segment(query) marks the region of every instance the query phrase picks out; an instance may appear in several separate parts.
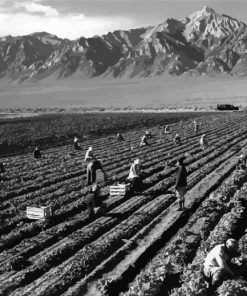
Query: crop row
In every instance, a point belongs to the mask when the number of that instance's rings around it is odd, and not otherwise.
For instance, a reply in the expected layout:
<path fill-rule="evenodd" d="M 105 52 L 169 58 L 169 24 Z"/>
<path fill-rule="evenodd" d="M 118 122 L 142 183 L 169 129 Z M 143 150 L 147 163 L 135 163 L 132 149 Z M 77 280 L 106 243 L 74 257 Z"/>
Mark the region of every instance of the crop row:
<path fill-rule="evenodd" d="M 212 249 L 215 245 L 226 242 L 224 241 L 230 237 L 238 239 L 244 234 L 247 224 L 246 218 L 247 209 L 246 204 L 247 200 L 246 196 L 247 190 L 247 184 L 245 183 L 243 187 L 236 194 L 235 198 L 235 202 L 239 201 L 241 202 L 235 203 L 236 206 L 232 208 L 231 212 L 226 213 L 221 219 L 217 225 L 214 229 L 210 234 L 206 241 L 203 241 L 200 246 L 193 261 L 185 268 L 183 273 L 181 277 L 181 287 L 174 289 L 173 293 L 171 293 L 172 296 L 176 296 L 189 295 L 193 296 L 202 293 L 199 295 L 207 295 L 207 289 L 208 285 L 203 276 L 201 272 L 201 267 L 208 251 Z"/>
<path fill-rule="evenodd" d="M 39 285 L 39 293 L 42 295 L 52 295 L 58 293 L 53 290 L 59 291 L 69 284 L 70 285 L 80 277 L 83 277 L 99 263 L 99 258 L 107 258 L 111 253 L 119 248 L 119 242 L 121 238 L 129 239 L 137 231 L 143 227 L 148 221 L 148 216 L 152 221 L 152 217 L 147 215 L 145 210 L 145 215 L 137 215 L 135 214 L 131 216 L 126 220 L 122 222 L 104 235 L 100 236 L 97 240 L 79 250 L 76 254 L 66 261 L 62 258 L 63 263 L 58 266 L 58 270 L 62 270 L 61 275 L 63 279 L 60 278 L 60 276 L 56 276 L 57 272 L 56 268 L 52 269 L 42 277 L 38 279 Z M 47 288 L 47 277 L 53 278 L 56 283 L 54 286 L 52 282 Z M 33 279 L 34 273 L 30 274 L 25 273 L 26 276 L 22 275 L 21 278 Z M 101 231 L 108 224 L 102 223 Z M 35 271 L 35 276 L 40 275 L 37 269 Z M 193 198 L 193 199 L 192 204 L 199 201 Z M 217 168 L 220 164 L 215 161 L 215 165 Z M 153 202 L 157 207 L 157 198 Z M 194 179 L 195 184 L 197 184 L 199 180 Z M 59 251 L 56 256 L 58 259 L 58 254 L 63 255 Z M 44 267 L 44 265 L 39 264 L 39 268 Z M 229 157 L 234 153 L 232 152 L 227 155 Z M 73 242 L 69 249 L 73 249 Z M 146 204 L 144 208 L 150 208 Z M 143 208 L 136 212 L 143 211 Z M 52 266 L 56 262 L 52 261 Z M 42 290 L 44 290 L 44 294 L 40 292 Z M 149 214 L 153 213 L 150 209 Z M 20 294 L 25 295 L 24 291 Z M 35 282 L 31 286 L 35 286 Z M 26 291 L 30 291 L 28 287 Z M 18 282 L 14 281 L 15 285 Z M 64 251 L 63 254 L 67 254 Z M 11 281 L 13 284 L 13 279 Z"/>

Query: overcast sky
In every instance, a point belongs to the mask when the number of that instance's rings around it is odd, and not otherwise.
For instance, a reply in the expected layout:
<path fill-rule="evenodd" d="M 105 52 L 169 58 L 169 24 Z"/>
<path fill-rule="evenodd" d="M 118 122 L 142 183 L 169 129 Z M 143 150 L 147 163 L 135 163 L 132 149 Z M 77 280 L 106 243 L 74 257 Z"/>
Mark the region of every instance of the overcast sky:
<path fill-rule="evenodd" d="M 220 13 L 224 13 L 243 21 L 247 20 L 247 0 L 240 1 L 230 0 L 218 0 L 204 1 L 196 0 L 192 1 L 182 0 L 163 1 L 153 0 L 146 1 L 138 0 L 133 1 L 123 0 L 113 0 L 109 1 L 101 0 L 92 0 L 88 1 L 80 0 L 0 0 L 0 36 L 12 35 L 13 36 L 29 34 L 35 32 L 45 31 L 64 38 L 75 39 L 82 36 L 89 37 L 95 35 L 99 35 L 119 29 L 126 29 L 159 24 L 169 17 L 178 18 L 182 18 L 188 16 L 192 13 L 202 9 L 205 4 Z"/>

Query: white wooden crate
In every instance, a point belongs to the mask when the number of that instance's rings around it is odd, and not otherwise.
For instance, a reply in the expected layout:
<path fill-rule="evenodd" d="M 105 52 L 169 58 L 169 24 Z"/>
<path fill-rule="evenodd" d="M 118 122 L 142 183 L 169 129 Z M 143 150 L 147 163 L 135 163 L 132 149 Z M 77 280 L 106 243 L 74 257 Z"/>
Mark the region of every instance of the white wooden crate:
<path fill-rule="evenodd" d="M 51 206 L 46 206 L 42 207 L 43 206 L 39 207 L 27 207 L 26 211 L 27 217 L 27 218 L 31 219 L 40 220 L 44 220 L 49 217 L 53 215 L 52 214 Z"/>
<path fill-rule="evenodd" d="M 117 184 L 119 185 L 114 185 L 110 186 L 110 195 L 114 196 L 115 195 L 124 195 L 128 192 L 130 188 L 130 184 Z"/>

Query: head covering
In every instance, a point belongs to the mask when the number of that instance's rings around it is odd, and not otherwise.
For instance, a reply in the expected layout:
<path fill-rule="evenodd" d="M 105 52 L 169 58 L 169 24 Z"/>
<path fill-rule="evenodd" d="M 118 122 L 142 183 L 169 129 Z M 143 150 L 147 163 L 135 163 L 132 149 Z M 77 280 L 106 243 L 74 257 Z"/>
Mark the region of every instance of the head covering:
<path fill-rule="evenodd" d="M 76 137 L 74 137 L 74 142 L 77 142 L 78 140 L 78 138 Z"/>
<path fill-rule="evenodd" d="M 36 145 L 35 150 L 38 150 L 40 148 L 37 146 Z"/>
<path fill-rule="evenodd" d="M 226 243 L 226 247 L 231 251 L 238 251 L 239 248 L 237 240 L 231 238 L 227 240 Z"/>
<path fill-rule="evenodd" d="M 88 149 L 88 151 L 92 151 L 93 149 L 94 148 L 90 146 Z"/>
<path fill-rule="evenodd" d="M 178 158 L 178 162 L 180 165 L 183 164 L 183 163 L 186 158 L 186 156 L 182 156 Z"/>
<path fill-rule="evenodd" d="M 92 191 L 94 192 L 99 188 L 97 183 L 94 183 L 92 186 Z"/>
<path fill-rule="evenodd" d="M 242 153 L 239 157 L 240 159 L 244 158 L 244 155 Z"/>
<path fill-rule="evenodd" d="M 140 159 L 135 159 L 134 162 L 134 164 L 139 164 L 140 163 Z"/>

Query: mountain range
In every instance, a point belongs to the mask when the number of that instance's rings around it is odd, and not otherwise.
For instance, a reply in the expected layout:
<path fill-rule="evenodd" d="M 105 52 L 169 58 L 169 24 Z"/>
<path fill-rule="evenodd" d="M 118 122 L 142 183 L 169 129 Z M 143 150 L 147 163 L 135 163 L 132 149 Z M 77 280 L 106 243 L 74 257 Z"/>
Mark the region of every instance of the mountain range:
<path fill-rule="evenodd" d="M 88 38 L 82 37 L 76 40 L 63 39 L 45 32 L 34 33 L 29 35 L 16 37 L 8 36 L 0 38 L 0 79 L 15 80 L 21 82 L 27 80 L 36 81 L 52 76 L 58 79 L 73 77 L 84 79 L 96 77 L 123 78 L 159 76 L 166 72 L 173 76 L 182 75 L 198 76 L 203 75 L 213 75 L 221 73 L 232 75 L 243 76 L 247 74 L 247 24 L 224 14 L 219 14 L 205 5 L 202 9 L 181 20 L 170 18 L 158 25 L 128 30 L 118 30 L 105 35 Z"/>

